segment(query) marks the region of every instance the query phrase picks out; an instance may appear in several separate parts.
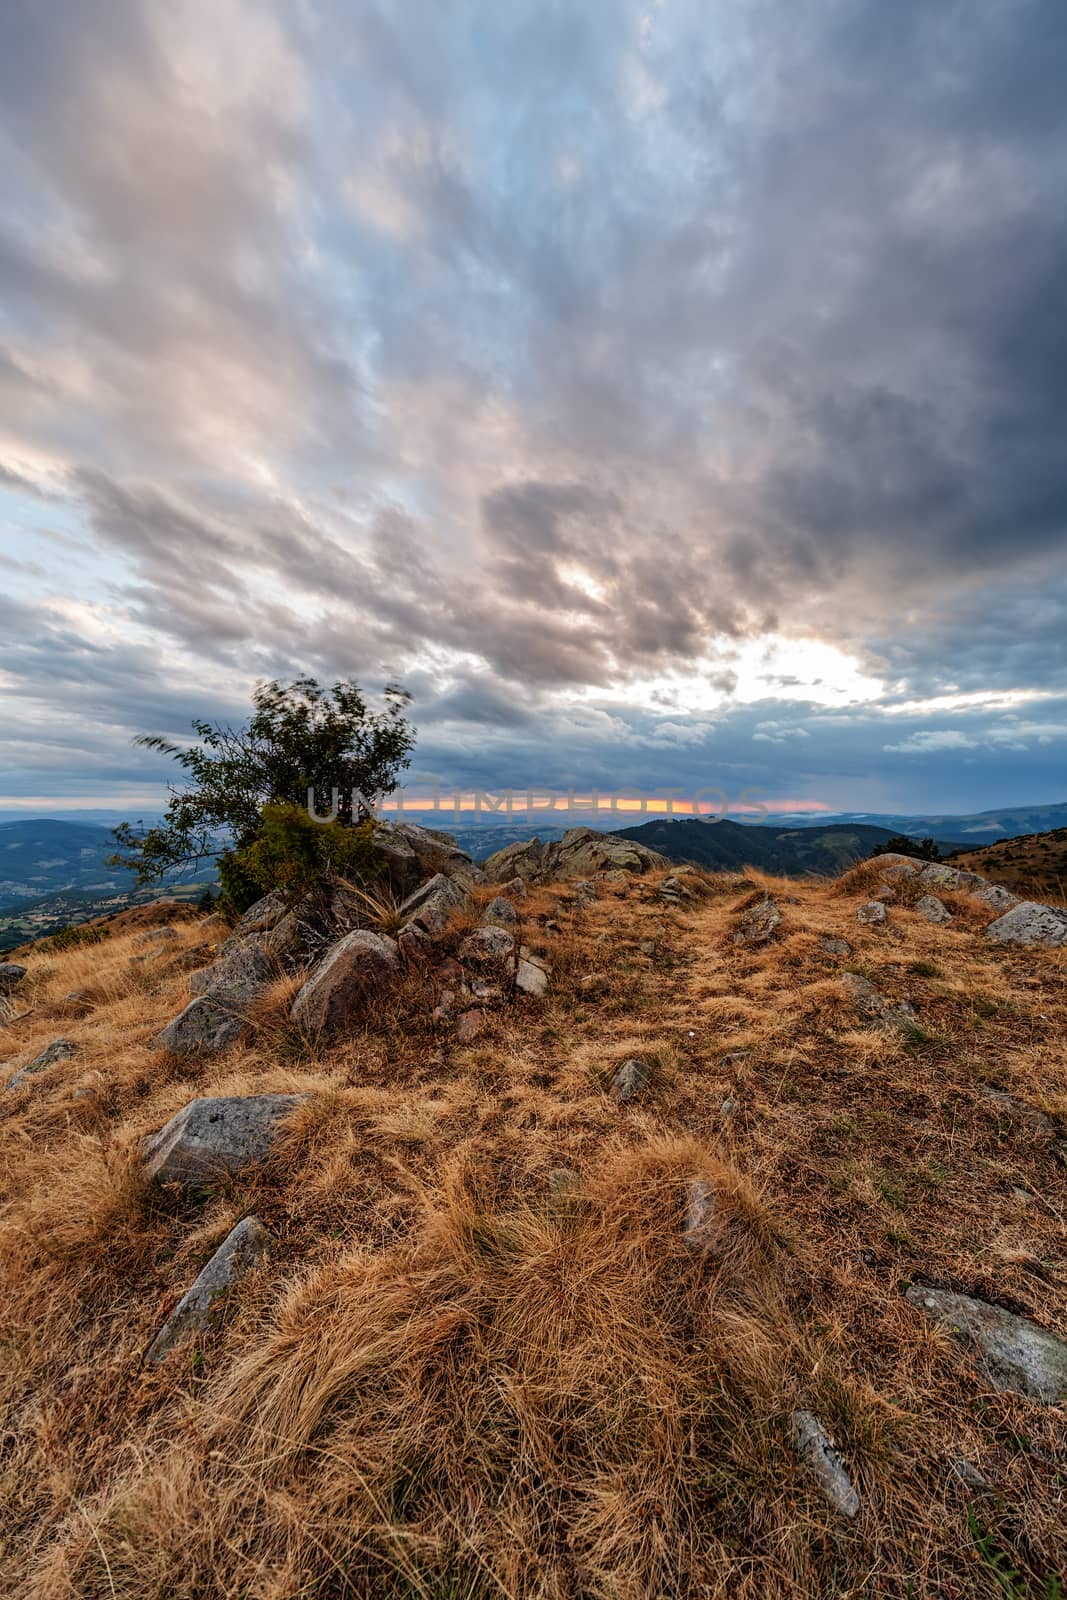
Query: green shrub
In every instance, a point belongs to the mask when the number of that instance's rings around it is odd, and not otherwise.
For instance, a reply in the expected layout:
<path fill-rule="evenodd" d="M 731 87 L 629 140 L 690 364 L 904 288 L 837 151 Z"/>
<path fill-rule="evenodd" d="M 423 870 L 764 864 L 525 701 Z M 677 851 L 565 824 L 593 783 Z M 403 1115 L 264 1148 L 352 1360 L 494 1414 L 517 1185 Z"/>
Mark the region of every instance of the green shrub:
<path fill-rule="evenodd" d="M 352 825 L 337 820 L 326 824 L 314 821 L 304 808 L 279 802 L 263 807 L 257 838 L 231 857 L 222 882 L 228 898 L 248 886 L 255 891 L 251 898 L 276 890 L 293 902 L 317 891 L 324 883 L 344 879 L 366 884 L 374 882 L 382 870 L 372 842 L 373 821 Z"/>

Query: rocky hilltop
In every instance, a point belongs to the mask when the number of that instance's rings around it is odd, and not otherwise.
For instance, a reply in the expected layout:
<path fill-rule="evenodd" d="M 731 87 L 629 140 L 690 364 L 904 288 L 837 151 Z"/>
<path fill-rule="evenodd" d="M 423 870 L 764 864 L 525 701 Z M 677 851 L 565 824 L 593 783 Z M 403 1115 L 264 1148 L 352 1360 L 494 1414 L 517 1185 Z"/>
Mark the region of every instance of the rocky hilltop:
<path fill-rule="evenodd" d="M 0 966 L 0 1211 L 3 1593 L 30 1596 L 562 1596 L 977 1595 L 1009 1569 L 1021 1595 L 1052 1594 L 1062 1557 L 1067 1291 L 1064 1226 L 1067 1083 L 1066 914 L 957 867 L 886 855 L 825 882 L 675 869 L 632 840 L 575 829 L 560 841 L 508 847 L 479 868 L 446 834 L 382 824 L 379 883 L 294 902 L 268 895 L 232 929 L 206 918 L 116 932 L 102 945 L 30 952 Z"/>

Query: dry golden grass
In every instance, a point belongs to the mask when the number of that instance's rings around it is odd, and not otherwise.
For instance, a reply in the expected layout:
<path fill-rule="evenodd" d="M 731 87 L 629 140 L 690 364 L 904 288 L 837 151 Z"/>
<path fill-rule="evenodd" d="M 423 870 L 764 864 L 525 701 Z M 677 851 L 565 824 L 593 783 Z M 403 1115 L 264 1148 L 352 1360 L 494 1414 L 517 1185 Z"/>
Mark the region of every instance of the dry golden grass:
<path fill-rule="evenodd" d="M 979 1294 L 1064 1328 L 1067 1194 L 1054 1138 L 1019 1107 L 1067 1122 L 1064 952 L 995 951 L 980 938 L 989 909 L 948 894 L 957 921 L 939 929 L 897 904 L 886 928 L 860 927 L 854 910 L 870 887 L 863 869 L 832 885 L 753 877 L 783 908 L 781 938 L 753 951 L 730 939 L 746 895 L 730 877 L 700 879 L 705 895 L 684 911 L 656 899 L 655 877 L 576 909 L 565 885 L 537 889 L 521 906 L 524 940 L 553 964 L 550 996 L 501 1009 L 466 1049 L 431 1020 L 438 986 L 414 972 L 360 1033 L 333 1043 L 296 1037 L 286 1021 L 294 980 L 283 975 L 257 1008 L 248 1043 L 209 1061 L 182 1061 L 154 1050 L 153 1036 L 186 998 L 175 955 L 219 933 L 190 922 L 161 958 L 131 966 L 132 934 L 59 955 L 36 954 L 0 1053 L 14 1067 L 62 1033 L 81 1053 L 24 1089 L 0 1095 L 0 1592 L 17 1600 L 340 1600 L 364 1595 L 389 1600 L 696 1600 L 708 1597 L 1054 1596 L 1067 1530 L 1063 1415 L 990 1390 L 961 1351 L 903 1300 L 915 1277 Z M 138 1169 L 139 1142 L 196 1094 L 312 1090 L 268 1164 L 193 1202 L 146 1190 Z M 176 1299 L 235 1222 L 254 1210 L 276 1239 L 273 1255 L 230 1296 L 220 1327 L 158 1370 L 140 1358 Z M 853 1524 L 836 1519 L 791 1451 L 785 1421 L 797 1405 L 815 1411 L 836 1439 L 863 1500 Z M 867 1026 L 841 978 L 851 969 L 917 1010 L 918 1026 L 903 1036 Z M 690 1183 L 702 1177 L 719 1197 L 712 1250 L 687 1250 L 681 1224 Z M 633 1054 L 654 1064 L 649 1090 L 622 1108 L 605 1091 L 614 1067 Z M 997 1492 L 978 1496 L 951 1472 L 960 1455 L 981 1468 Z M 1020 1576 L 1007 1592 L 991 1567 L 998 1550 Z M 824 935 L 849 939 L 850 957 L 827 955 Z"/>

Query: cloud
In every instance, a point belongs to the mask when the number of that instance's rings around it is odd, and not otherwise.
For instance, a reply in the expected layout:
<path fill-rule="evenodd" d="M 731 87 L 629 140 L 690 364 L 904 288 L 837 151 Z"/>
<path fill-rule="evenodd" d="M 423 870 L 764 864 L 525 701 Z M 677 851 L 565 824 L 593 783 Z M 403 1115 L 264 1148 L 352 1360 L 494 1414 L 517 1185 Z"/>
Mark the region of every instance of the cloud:
<path fill-rule="evenodd" d="M 1067 252 L 1060 188 L 1067 151 L 1067 21 L 1054 0 L 896 7 L 803 0 L 788 10 L 726 0 L 654 10 L 623 0 L 596 8 L 412 3 L 402 19 L 371 0 L 300 8 L 235 0 L 149 8 L 124 0 L 16 7 L 0 61 L 0 150 L 6 197 L 0 236 L 0 492 L 22 600 L 4 645 L 10 736 L 26 761 L 21 705 L 36 703 L 44 740 L 67 723 L 62 649 L 104 693 L 99 772 L 151 713 L 199 712 L 205 680 L 237 707 L 255 678 L 309 670 L 412 682 L 427 744 L 472 773 L 534 765 L 602 771 L 659 751 L 692 776 L 712 754 L 743 775 L 773 754 L 783 785 L 799 783 L 876 784 L 956 783 L 944 760 L 966 754 L 991 792 L 1006 784 L 1002 753 L 1062 750 L 1060 723 L 977 731 L 964 708 L 887 730 L 875 711 L 851 724 L 855 758 L 835 721 L 789 695 L 809 680 L 783 656 L 819 640 L 858 663 L 852 699 L 882 691 L 886 706 L 996 691 L 1057 696 L 1067 689 L 1067 457 L 1067 333 L 1060 310 Z M 75 599 L 110 620 L 95 639 L 89 612 L 57 613 L 74 580 L 60 547 L 36 531 L 42 500 L 61 535 L 95 552 Z M 771 639 L 778 654 L 763 707 L 739 708 L 739 651 Z M 713 678 L 721 716 L 697 697 L 657 707 L 655 685 L 699 671 Z M 1011 784 L 1053 770 L 1017 764 Z"/>

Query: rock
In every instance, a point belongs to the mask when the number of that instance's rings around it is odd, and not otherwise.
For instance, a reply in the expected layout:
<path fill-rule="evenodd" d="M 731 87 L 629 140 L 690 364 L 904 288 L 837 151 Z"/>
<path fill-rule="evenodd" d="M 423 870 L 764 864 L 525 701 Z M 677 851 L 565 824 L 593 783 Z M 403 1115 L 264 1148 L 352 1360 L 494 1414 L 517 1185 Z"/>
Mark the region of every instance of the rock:
<path fill-rule="evenodd" d="M 238 1223 L 199 1274 L 145 1354 L 146 1363 L 157 1364 L 181 1345 L 210 1327 L 212 1311 L 217 1301 L 266 1255 L 270 1247 L 270 1238 L 256 1216 L 248 1216 Z"/>
<path fill-rule="evenodd" d="M 234 1005 L 249 1004 L 262 993 L 275 974 L 275 963 L 255 936 L 248 936 L 236 942 L 229 941 L 220 958 L 212 965 L 198 969 L 190 976 L 189 989 L 193 995 L 222 994 Z"/>
<path fill-rule="evenodd" d="M 258 937 L 263 949 L 278 962 L 297 956 L 302 950 L 304 945 L 304 933 L 299 914 L 295 911 L 289 911 L 271 928 L 263 931 Z"/>
<path fill-rule="evenodd" d="M 847 939 L 828 936 L 823 936 L 820 941 L 822 950 L 828 954 L 843 957 L 851 956 L 852 948 Z"/>
<path fill-rule="evenodd" d="M 1021 898 L 1002 886 L 989 883 L 983 883 L 971 891 L 981 902 L 1000 912 L 1004 912 L 1021 903 Z"/>
<path fill-rule="evenodd" d="M 73 1057 L 78 1054 L 79 1046 L 66 1038 L 57 1038 L 27 1064 L 13 1074 L 6 1084 L 6 1090 L 14 1090 L 26 1084 L 28 1080 L 59 1062 Z"/>
<path fill-rule="evenodd" d="M 209 963 L 216 952 L 216 948 L 213 944 L 206 942 L 201 942 L 184 950 L 176 957 L 174 965 L 177 970 L 190 972 L 198 970 Z"/>
<path fill-rule="evenodd" d="M 688 1187 L 682 1234 L 683 1243 L 688 1250 L 707 1255 L 715 1254 L 719 1243 L 719 1217 L 717 1197 L 714 1188 L 706 1179 L 698 1178 L 692 1180 Z"/>
<path fill-rule="evenodd" d="M 471 857 L 461 850 L 453 837 L 447 833 L 412 823 L 394 823 L 378 819 L 373 826 L 371 841 L 394 893 L 408 897 L 428 878 L 441 874 L 445 876 L 461 875 L 470 883 L 484 881 L 484 876 Z"/>
<path fill-rule="evenodd" d="M 222 992 L 195 997 L 180 1014 L 163 1028 L 155 1041 L 157 1048 L 167 1049 L 181 1055 L 213 1054 L 227 1049 L 242 1037 L 248 1027 L 248 1007 L 246 1002 L 230 999 Z"/>
<path fill-rule="evenodd" d="M 332 1030 L 361 1020 L 373 999 L 394 985 L 400 974 L 398 945 L 389 937 L 366 930 L 356 930 L 338 941 L 314 968 L 295 998 L 290 1013 L 290 1021 L 310 1033 Z"/>
<path fill-rule="evenodd" d="M 257 933 L 272 929 L 287 915 L 289 909 L 286 900 L 278 891 L 273 891 L 257 901 L 247 909 L 233 929 L 231 937 L 238 940 L 252 933 Z"/>
<path fill-rule="evenodd" d="M 655 939 L 645 939 L 638 942 L 638 952 L 651 957 L 655 955 L 656 947 Z"/>
<path fill-rule="evenodd" d="M 437 873 L 406 898 L 399 910 L 402 931 L 415 930 L 422 932 L 430 939 L 437 939 L 444 933 L 454 913 L 468 910 L 472 902 L 470 887 L 461 878 Z"/>
<path fill-rule="evenodd" d="M 504 892 L 510 894 L 519 899 L 526 899 L 528 892 L 527 887 L 523 878 L 517 876 L 507 881 L 503 886 Z"/>
<path fill-rule="evenodd" d="M 617 867 L 600 873 L 600 881 L 602 885 L 618 891 L 627 892 L 631 885 L 631 873 Z"/>
<path fill-rule="evenodd" d="M 13 962 L 0 961 L 0 994 L 9 993 L 20 984 L 25 977 L 27 972 L 25 967 Z"/>
<path fill-rule="evenodd" d="M 738 1109 L 738 1102 L 733 1096 L 727 1096 L 722 1101 L 720 1107 L 720 1116 L 725 1120 L 731 1119 L 736 1113 Z"/>
<path fill-rule="evenodd" d="M 473 1041 L 484 1031 L 485 1025 L 484 1013 L 478 1009 L 469 1009 L 461 1014 L 457 1020 L 456 1029 L 456 1040 L 461 1045 L 465 1045 Z"/>
<path fill-rule="evenodd" d="M 178 931 L 172 926 L 167 925 L 140 934 L 132 941 L 135 949 L 147 949 L 154 946 L 164 945 L 179 938 Z"/>
<path fill-rule="evenodd" d="M 988 926 L 985 931 L 986 938 L 994 943 L 1033 946 L 1058 947 L 1067 944 L 1067 911 L 1028 901 L 1020 901 L 1017 905 Z"/>
<path fill-rule="evenodd" d="M 887 882 L 896 883 L 919 875 L 920 863 L 914 858 L 895 853 L 886 853 L 872 860 L 870 865 L 881 868 L 881 875 Z"/>
<path fill-rule="evenodd" d="M 936 924 L 944 924 L 952 920 L 952 915 L 942 901 L 934 895 L 928 894 L 920 898 L 914 906 L 914 910 L 927 921 Z"/>
<path fill-rule="evenodd" d="M 953 890 L 961 887 L 961 870 L 942 863 L 929 863 L 919 873 L 919 882 L 932 889 Z"/>
<path fill-rule="evenodd" d="M 480 965 L 499 965 L 507 963 L 513 958 L 515 950 L 515 937 L 506 929 L 494 925 L 477 929 L 461 943 L 458 953 L 460 961 L 474 962 Z"/>
<path fill-rule="evenodd" d="M 573 903 L 577 909 L 583 909 L 594 902 L 597 898 L 597 887 L 590 879 L 581 879 L 574 884 Z"/>
<path fill-rule="evenodd" d="M 674 903 L 680 903 L 694 898 L 692 889 L 682 882 L 679 876 L 675 874 L 664 879 L 659 886 L 658 893 L 661 898 Z"/>
<path fill-rule="evenodd" d="M 554 1168 L 549 1171 L 547 1181 L 550 1194 L 554 1197 L 566 1196 L 569 1192 L 576 1188 L 580 1182 L 580 1175 L 572 1169 L 563 1166 Z"/>
<path fill-rule="evenodd" d="M 623 870 L 629 873 L 638 874 L 670 866 L 665 857 L 633 840 L 614 834 L 600 833 L 590 828 L 580 827 L 568 830 L 558 844 L 549 848 L 550 865 L 546 875 L 551 876 L 586 878 L 601 872 Z"/>
<path fill-rule="evenodd" d="M 856 914 L 859 922 L 866 925 L 878 925 L 885 924 L 887 920 L 887 913 L 885 905 L 881 902 L 876 900 L 870 900 L 859 907 Z"/>
<path fill-rule="evenodd" d="M 1041 1403 L 1053 1405 L 1067 1404 L 1067 1342 L 1024 1317 L 966 1295 L 913 1284 L 906 1292 L 907 1301 L 934 1320 L 949 1327 L 959 1339 L 977 1353 L 977 1365 L 985 1377 L 1000 1391 L 1016 1392 Z"/>
<path fill-rule="evenodd" d="M 950 1470 L 953 1476 L 961 1483 L 968 1488 L 983 1493 L 992 1490 L 988 1479 L 975 1465 L 965 1458 L 958 1457 L 953 1460 Z"/>
<path fill-rule="evenodd" d="M 771 896 L 765 895 L 760 901 L 746 909 L 741 916 L 739 926 L 733 937 L 734 944 L 754 947 L 762 945 L 777 937 L 782 921 L 781 911 Z"/>
<path fill-rule="evenodd" d="M 622 1063 L 614 1072 L 611 1079 L 611 1094 L 618 1103 L 624 1103 L 633 1099 L 645 1089 L 651 1080 L 652 1072 L 648 1064 L 637 1058 L 630 1058 Z"/>
<path fill-rule="evenodd" d="M 517 927 L 520 921 L 517 911 L 510 901 L 501 895 L 494 898 L 486 907 L 483 913 L 483 922 L 487 925 L 493 925 L 508 928 Z"/>
<path fill-rule="evenodd" d="M 540 878 L 547 847 L 537 836 L 527 840 L 517 840 L 491 855 L 483 862 L 483 869 L 488 880 L 492 883 L 512 882 L 517 878 L 524 883 L 536 881 Z"/>
<path fill-rule="evenodd" d="M 860 1506 L 859 1496 L 851 1481 L 840 1457 L 827 1434 L 815 1416 L 807 1410 L 795 1410 L 790 1417 L 790 1432 L 795 1448 L 811 1469 L 826 1500 L 839 1514 L 851 1519 L 857 1514 Z"/>
<path fill-rule="evenodd" d="M 500 984 L 489 982 L 479 979 L 474 979 L 469 986 L 472 999 L 478 1006 L 485 1006 L 500 1003 L 504 997 L 504 991 Z"/>
<path fill-rule="evenodd" d="M 515 980 L 515 986 L 521 992 L 534 997 L 540 997 L 546 992 L 549 984 L 549 970 L 535 958 L 520 954 Z"/>
<path fill-rule="evenodd" d="M 879 993 L 867 979 L 853 973 L 845 973 L 842 980 L 860 1011 L 885 1030 L 905 1030 L 916 1022 L 917 1015 L 913 1006 L 907 1001 L 891 1002 Z"/>
<path fill-rule="evenodd" d="M 146 1178 L 159 1184 L 175 1183 L 197 1188 L 264 1158 L 281 1131 L 281 1124 L 308 1096 L 296 1094 L 259 1094 L 246 1096 L 198 1098 L 186 1105 L 156 1134 L 147 1139 L 143 1149 Z"/>

